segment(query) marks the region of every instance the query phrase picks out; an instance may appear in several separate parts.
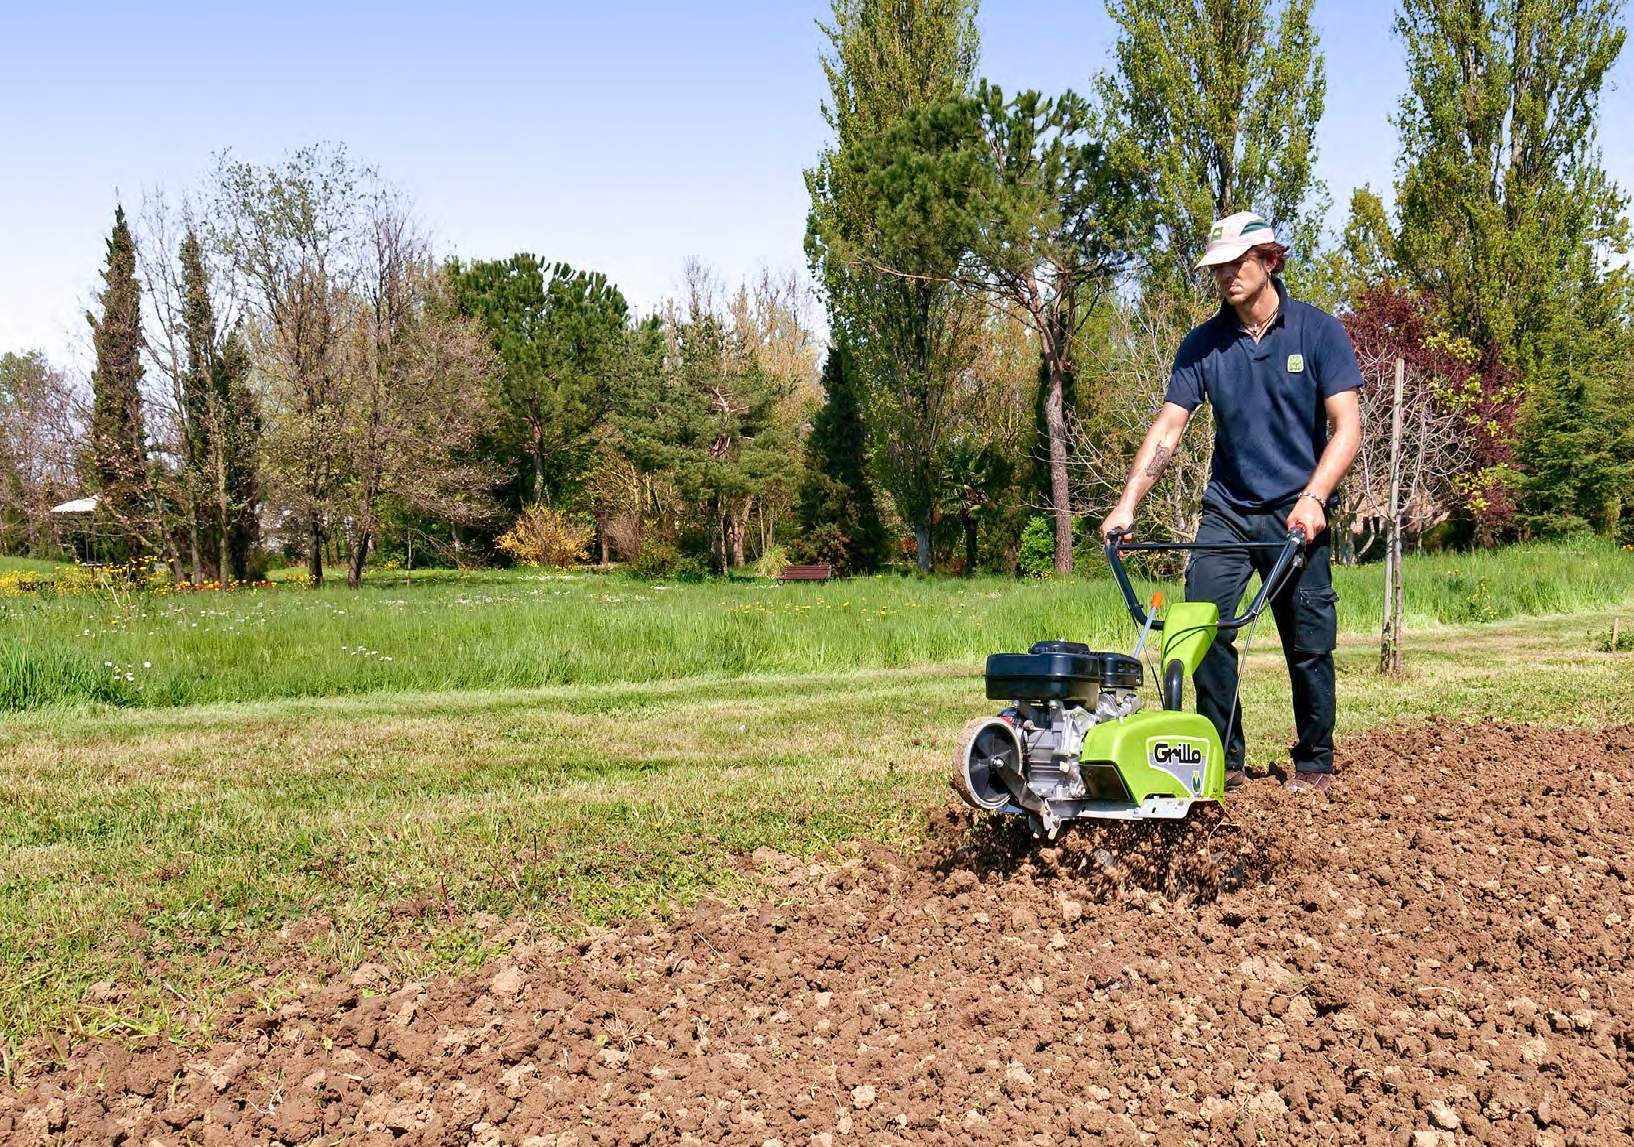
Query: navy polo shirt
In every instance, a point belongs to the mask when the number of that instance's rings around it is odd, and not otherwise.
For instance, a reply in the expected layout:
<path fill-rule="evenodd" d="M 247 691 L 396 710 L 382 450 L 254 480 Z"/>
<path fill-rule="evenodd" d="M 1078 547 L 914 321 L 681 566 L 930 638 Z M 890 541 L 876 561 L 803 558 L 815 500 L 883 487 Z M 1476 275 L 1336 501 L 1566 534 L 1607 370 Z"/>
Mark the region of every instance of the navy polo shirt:
<path fill-rule="evenodd" d="M 1205 494 L 1239 511 L 1256 511 L 1284 505 L 1305 488 L 1329 440 L 1324 399 L 1364 385 L 1353 348 L 1341 323 L 1326 312 L 1291 298 L 1279 278 L 1271 280 L 1280 298 L 1280 312 L 1257 344 L 1241 327 L 1235 312 L 1226 304 L 1216 316 L 1192 330 L 1181 343 L 1164 400 L 1193 411 L 1206 399 L 1214 413 L 1215 437 L 1211 475 Z"/>

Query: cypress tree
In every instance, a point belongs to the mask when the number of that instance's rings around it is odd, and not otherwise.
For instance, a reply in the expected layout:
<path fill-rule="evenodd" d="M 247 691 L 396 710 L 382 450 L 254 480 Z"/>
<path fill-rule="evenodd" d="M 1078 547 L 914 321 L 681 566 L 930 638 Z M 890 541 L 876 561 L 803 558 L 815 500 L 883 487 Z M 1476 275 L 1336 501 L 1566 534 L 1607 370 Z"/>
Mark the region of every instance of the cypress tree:
<path fill-rule="evenodd" d="M 116 206 L 115 224 L 108 240 L 103 290 L 97 296 L 102 315 L 86 314 L 92 330 L 96 364 L 92 374 L 93 404 L 91 431 L 93 462 L 101 504 L 131 548 L 152 546 L 151 509 L 147 492 L 147 461 L 140 387 L 143 371 L 141 362 L 140 289 L 136 276 L 136 248 L 121 205 Z"/>
<path fill-rule="evenodd" d="M 224 580 L 245 580 L 248 575 L 249 554 L 256 541 L 257 457 L 260 432 L 259 411 L 248 385 L 249 355 L 240 331 L 232 331 L 224 341 L 218 338 L 201 242 L 191 230 L 181 243 L 180 258 L 183 287 L 183 332 L 186 360 L 182 391 L 184 422 L 184 457 L 195 508 L 196 535 Z"/>
<path fill-rule="evenodd" d="M 806 472 L 799 495 L 798 514 L 808 547 L 843 570 L 858 571 L 878 568 L 887 557 L 888 540 L 877 510 L 866 467 L 866 435 L 859 393 L 860 382 L 854 358 L 842 344 L 835 344 L 828 353 L 821 378 L 826 400 L 816 415 L 806 445 Z"/>
<path fill-rule="evenodd" d="M 217 576 L 228 577 L 222 543 L 224 536 L 219 510 L 214 495 L 216 489 L 213 442 L 218 426 L 212 399 L 212 382 L 216 367 L 216 332 L 201 244 L 190 228 L 181 242 L 179 253 L 183 297 L 182 328 L 184 359 L 180 391 L 183 471 L 188 505 L 188 526 L 196 577 L 201 560 L 215 563 Z"/>
<path fill-rule="evenodd" d="M 213 400 L 222 413 L 219 447 L 220 465 L 217 491 L 221 517 L 224 575 L 236 581 L 250 578 L 250 556 L 259 539 L 258 503 L 260 496 L 259 460 L 262 423 L 258 402 L 250 385 L 250 353 L 241 329 L 231 331 L 219 351 L 212 377 Z"/>

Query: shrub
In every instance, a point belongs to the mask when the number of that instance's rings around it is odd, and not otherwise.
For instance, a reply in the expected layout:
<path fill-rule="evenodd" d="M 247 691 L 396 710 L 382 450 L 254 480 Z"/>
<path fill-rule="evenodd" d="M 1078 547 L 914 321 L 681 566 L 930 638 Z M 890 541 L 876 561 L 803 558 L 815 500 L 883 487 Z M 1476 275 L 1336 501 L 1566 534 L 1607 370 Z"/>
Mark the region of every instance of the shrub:
<path fill-rule="evenodd" d="M 829 563 L 839 574 L 853 572 L 853 543 L 838 524 L 823 522 L 795 539 L 784 556 L 803 564 Z"/>
<path fill-rule="evenodd" d="M 704 558 L 693 555 L 683 555 L 680 565 L 673 574 L 675 580 L 684 583 L 702 583 L 711 580 L 717 576 L 712 564 Z"/>
<path fill-rule="evenodd" d="M 559 568 L 569 567 L 584 557 L 594 537 L 594 527 L 542 504 L 536 504 L 523 510 L 512 527 L 496 541 L 496 548 L 520 565 L 529 566 L 547 565 Z"/>
<path fill-rule="evenodd" d="M 644 536 L 644 527 L 640 513 L 631 512 L 614 515 L 608 519 L 604 527 L 610 550 L 619 560 L 627 562 L 635 560 L 643 548 Z"/>
<path fill-rule="evenodd" d="M 791 564 L 789 550 L 782 545 L 774 544 L 765 548 L 752 567 L 754 575 L 761 578 L 775 579 Z"/>
<path fill-rule="evenodd" d="M 681 569 L 685 560 L 678 547 L 672 543 L 649 537 L 642 545 L 639 552 L 630 565 L 630 569 L 639 576 L 651 579 L 670 577 Z"/>
<path fill-rule="evenodd" d="M 1022 532 L 1017 566 L 1024 575 L 1036 577 L 1048 577 L 1054 572 L 1055 544 L 1054 529 L 1050 518 L 1043 515 L 1034 515 L 1027 523 Z"/>
<path fill-rule="evenodd" d="M 1634 652 L 1634 622 L 1622 622 L 1620 618 L 1612 627 L 1600 633 L 1593 647 L 1598 651 L 1615 653 Z"/>

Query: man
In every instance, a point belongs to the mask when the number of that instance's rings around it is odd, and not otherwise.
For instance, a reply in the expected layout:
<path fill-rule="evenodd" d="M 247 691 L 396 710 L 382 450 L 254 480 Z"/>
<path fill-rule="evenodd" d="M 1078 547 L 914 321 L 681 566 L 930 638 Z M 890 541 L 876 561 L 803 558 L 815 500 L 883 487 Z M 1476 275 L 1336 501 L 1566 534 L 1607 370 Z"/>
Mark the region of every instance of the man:
<path fill-rule="evenodd" d="M 1163 404 L 1136 456 L 1122 496 L 1101 526 L 1103 536 L 1132 527 L 1137 506 L 1171 458 L 1191 414 L 1206 399 L 1213 408 L 1216 431 L 1210 480 L 1205 491 L 1197 541 L 1281 542 L 1295 526 L 1308 538 L 1305 566 L 1271 604 L 1288 665 L 1298 741 L 1290 748 L 1294 769 L 1287 786 L 1297 791 L 1327 792 L 1331 784 L 1335 694 L 1336 595 L 1332 587 L 1327 513 L 1336 488 L 1354 459 L 1360 440 L 1358 389 L 1363 382 L 1349 338 L 1335 317 L 1291 298 L 1278 275 L 1288 252 L 1262 217 L 1241 211 L 1213 224 L 1210 243 L 1197 268 L 1210 267 L 1223 304 L 1218 314 L 1190 332 L 1179 348 Z M 1239 787 L 1246 778 L 1234 635 L 1221 633 L 1194 675 L 1198 709 L 1218 727 L 1226 752 L 1227 788 Z M 1267 573 L 1274 550 L 1195 553 L 1186 573 L 1187 600 L 1216 602 L 1222 617 L 1234 616 L 1252 572 Z"/>

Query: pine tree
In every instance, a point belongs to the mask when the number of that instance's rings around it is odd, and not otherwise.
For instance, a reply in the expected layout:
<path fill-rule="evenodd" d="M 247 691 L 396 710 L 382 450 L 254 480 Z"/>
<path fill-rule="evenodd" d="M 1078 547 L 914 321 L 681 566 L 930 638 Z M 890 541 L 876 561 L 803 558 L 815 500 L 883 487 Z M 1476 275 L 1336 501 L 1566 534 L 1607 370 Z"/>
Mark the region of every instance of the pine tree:
<path fill-rule="evenodd" d="M 642 378 L 618 406 L 613 421 L 632 462 L 645 474 L 660 475 L 678 491 L 684 503 L 702 510 L 713 568 L 720 573 L 745 565 L 744 536 L 754 506 L 771 487 L 787 483 L 796 464 L 795 444 L 777 412 L 787 394 L 787 384 L 765 372 L 716 315 L 695 307 L 684 319 L 671 323 L 670 352 L 654 378 Z"/>
<path fill-rule="evenodd" d="M 1602 287 L 1584 290 L 1580 306 L 1566 317 L 1559 350 L 1544 370 L 1534 374 L 1531 396 L 1519 424 L 1514 457 L 1522 472 L 1517 521 L 1527 533 L 1546 536 L 1592 530 L 1615 540 L 1621 538 L 1634 503 L 1634 335 L 1618 313 L 1628 302 Z"/>
<path fill-rule="evenodd" d="M 108 240 L 103 290 L 97 295 L 102 314 L 86 314 L 92 330 L 95 364 L 92 375 L 93 403 L 90 438 L 101 509 L 105 512 L 129 549 L 154 548 L 155 533 L 148 477 L 145 429 L 140 388 L 143 375 L 139 285 L 136 276 L 136 249 L 122 206 L 117 206 L 114 226 Z"/>
<path fill-rule="evenodd" d="M 806 549 L 847 573 L 877 569 L 887 558 L 888 539 L 878 513 L 867 472 L 867 444 L 855 360 L 841 342 L 830 348 L 821 376 L 826 399 L 814 418 L 806 444 L 806 473 L 800 490 L 798 512 Z"/>

